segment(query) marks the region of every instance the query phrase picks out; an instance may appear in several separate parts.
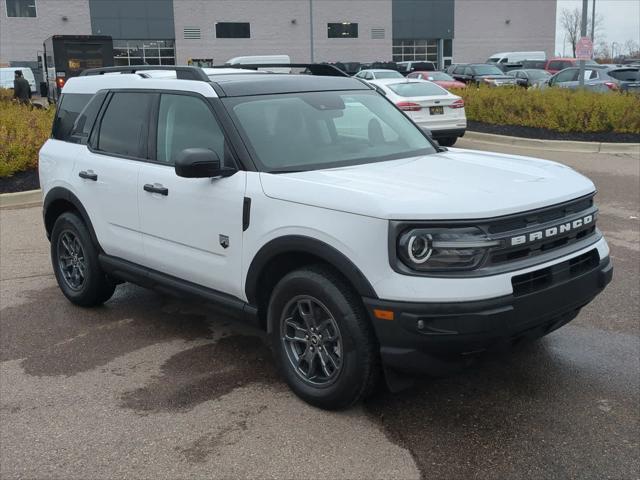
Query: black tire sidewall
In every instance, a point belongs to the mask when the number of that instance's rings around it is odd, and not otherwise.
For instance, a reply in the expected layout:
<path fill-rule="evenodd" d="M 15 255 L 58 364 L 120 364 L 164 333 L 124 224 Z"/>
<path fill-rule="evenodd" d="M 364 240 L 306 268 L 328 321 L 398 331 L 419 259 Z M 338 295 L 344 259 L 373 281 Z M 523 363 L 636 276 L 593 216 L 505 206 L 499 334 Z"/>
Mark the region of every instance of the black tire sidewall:
<path fill-rule="evenodd" d="M 273 291 L 269 304 L 268 317 L 270 328 L 270 338 L 278 366 L 290 388 L 299 396 L 313 405 L 328 409 L 345 408 L 358 400 L 370 373 L 371 344 L 357 317 L 364 315 L 363 309 L 344 293 L 345 285 L 336 285 L 335 281 L 321 271 L 308 269 L 291 272 L 281 280 Z M 340 330 L 343 350 L 342 368 L 338 378 L 329 385 L 312 385 L 301 379 L 289 362 L 287 354 L 282 347 L 280 325 L 282 312 L 289 301 L 298 295 L 307 295 L 318 299 L 330 310 Z"/>
<path fill-rule="evenodd" d="M 113 291 L 111 282 L 106 277 L 99 264 L 98 257 L 98 252 L 84 223 L 76 214 L 68 212 L 59 216 L 54 225 L 51 236 L 51 254 L 52 266 L 59 286 L 64 295 L 73 303 L 83 306 L 91 306 L 100 304 L 108 299 Z M 58 262 L 58 243 L 60 235 L 67 230 L 71 231 L 78 239 L 83 250 L 86 266 L 85 282 L 80 290 L 74 290 L 68 286 L 60 270 Z"/>

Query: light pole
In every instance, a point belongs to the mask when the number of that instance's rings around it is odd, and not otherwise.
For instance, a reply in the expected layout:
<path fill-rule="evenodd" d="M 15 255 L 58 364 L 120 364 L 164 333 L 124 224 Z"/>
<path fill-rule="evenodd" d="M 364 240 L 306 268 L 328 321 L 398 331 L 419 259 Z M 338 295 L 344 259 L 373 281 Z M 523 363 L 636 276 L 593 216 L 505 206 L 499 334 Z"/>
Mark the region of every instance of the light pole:
<path fill-rule="evenodd" d="M 310 63 L 314 63 L 314 41 L 313 18 L 313 0 L 309 0 L 309 10 L 310 32 Z"/>
<path fill-rule="evenodd" d="M 588 0 L 583 0 L 582 5 L 581 33 L 581 38 L 585 37 L 587 33 L 587 18 Z M 581 59 L 579 62 L 579 86 L 584 88 L 585 60 Z"/>
<path fill-rule="evenodd" d="M 592 10 L 591 29 L 591 38 L 593 44 L 595 41 L 595 8 L 596 0 L 592 0 Z"/>

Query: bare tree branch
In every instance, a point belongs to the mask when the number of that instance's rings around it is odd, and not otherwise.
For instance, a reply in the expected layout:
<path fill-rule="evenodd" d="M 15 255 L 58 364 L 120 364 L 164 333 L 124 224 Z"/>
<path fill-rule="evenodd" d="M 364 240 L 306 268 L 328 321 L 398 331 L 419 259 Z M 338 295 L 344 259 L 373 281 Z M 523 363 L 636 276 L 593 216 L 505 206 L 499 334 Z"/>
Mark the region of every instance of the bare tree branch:
<path fill-rule="evenodd" d="M 581 9 L 577 8 L 571 10 L 566 8 L 561 11 L 560 24 L 565 34 L 567 40 L 571 46 L 572 50 L 572 56 L 575 57 L 576 53 L 576 45 L 581 36 Z M 601 15 L 596 15 L 595 21 L 594 44 L 595 42 L 595 38 L 602 27 L 603 19 Z M 591 25 L 591 18 L 588 16 L 587 25 Z"/>

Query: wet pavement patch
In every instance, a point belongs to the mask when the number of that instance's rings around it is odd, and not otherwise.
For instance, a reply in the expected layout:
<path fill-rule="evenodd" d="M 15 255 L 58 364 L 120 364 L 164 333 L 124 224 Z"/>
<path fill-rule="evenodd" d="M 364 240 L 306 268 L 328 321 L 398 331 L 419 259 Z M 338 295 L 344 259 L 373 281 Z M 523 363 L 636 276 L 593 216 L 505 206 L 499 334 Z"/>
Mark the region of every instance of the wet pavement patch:
<path fill-rule="evenodd" d="M 565 327 L 543 340 L 526 346 L 511 353 L 487 357 L 466 371 L 445 379 L 421 379 L 416 388 L 396 394 L 382 394 L 371 399 L 365 407 L 370 416 L 381 424 L 388 438 L 411 452 L 424 478 L 605 478 L 631 478 L 640 469 L 638 408 L 637 339 L 626 335 L 611 335 L 599 330 L 573 327 Z M 617 398 L 615 405 L 608 399 Z"/>
<path fill-rule="evenodd" d="M 0 360 L 23 359 L 22 366 L 27 374 L 39 376 L 64 375 L 69 376 L 104 365 L 116 358 L 131 352 L 157 343 L 179 339 L 190 341 L 212 337 L 205 314 L 183 313 L 180 308 L 168 308 L 167 303 L 174 300 L 164 298 L 152 292 L 128 285 L 118 286 L 117 295 L 103 306 L 91 309 L 74 306 L 55 287 L 25 294 L 32 300 L 19 305 L 6 307 L 0 312 Z"/>
<path fill-rule="evenodd" d="M 259 336 L 234 335 L 221 338 L 218 342 L 194 347 L 176 354 L 162 365 L 160 375 L 149 384 L 143 387 L 123 394 L 121 400 L 121 407 L 132 409 L 140 413 L 147 413 L 169 411 L 186 411 L 203 402 L 216 399 L 239 387 L 254 383 L 280 384 L 276 372 L 270 351 Z"/>
<path fill-rule="evenodd" d="M 222 427 L 214 433 L 204 435 L 199 438 L 186 447 L 176 447 L 176 450 L 190 463 L 204 463 L 209 455 L 214 453 L 225 446 L 233 446 L 241 440 L 244 432 L 248 430 L 248 421 L 252 418 L 258 415 L 266 409 L 267 405 L 262 405 L 250 412 L 246 411 L 235 412 L 231 412 L 235 420 L 229 425 Z"/>

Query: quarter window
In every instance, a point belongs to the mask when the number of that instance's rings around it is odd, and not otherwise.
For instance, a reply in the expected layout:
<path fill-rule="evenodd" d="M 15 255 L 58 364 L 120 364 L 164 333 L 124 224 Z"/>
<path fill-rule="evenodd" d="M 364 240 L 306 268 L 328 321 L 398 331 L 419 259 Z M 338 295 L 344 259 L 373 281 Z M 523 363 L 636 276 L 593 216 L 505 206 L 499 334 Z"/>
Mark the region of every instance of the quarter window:
<path fill-rule="evenodd" d="M 216 34 L 216 38 L 250 38 L 250 23 L 246 22 L 220 22 L 215 25 Z"/>
<path fill-rule="evenodd" d="M 344 22 L 339 23 L 328 23 L 328 38 L 358 38 L 358 23 Z"/>
<path fill-rule="evenodd" d="M 93 125 L 101 107 L 106 97 L 106 94 L 101 92 L 95 95 L 84 108 L 76 118 L 72 131 L 69 137 L 70 142 L 75 143 L 86 144 L 92 129 Z"/>
<path fill-rule="evenodd" d="M 149 110 L 152 98 L 156 95 L 136 92 L 118 92 L 113 95 L 102 118 L 97 147 L 100 151 L 117 155 L 140 158 L 146 158 L 146 144 L 149 121 Z"/>
<path fill-rule="evenodd" d="M 173 165 L 178 154 L 188 148 L 205 148 L 216 152 L 222 161 L 226 153 L 224 134 L 210 109 L 201 98 L 185 95 L 162 94 L 160 104 L 157 137 L 157 161 L 168 164 Z"/>
<path fill-rule="evenodd" d="M 52 137 L 58 140 L 68 141 L 75 122 L 78 116 L 93 96 L 90 94 L 63 94 L 59 102 L 54 121 L 52 131 Z"/>
<path fill-rule="evenodd" d="M 7 17 L 36 17 L 36 0 L 5 0 L 6 1 Z"/>

